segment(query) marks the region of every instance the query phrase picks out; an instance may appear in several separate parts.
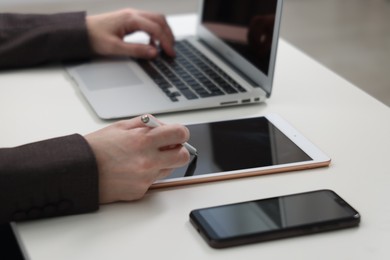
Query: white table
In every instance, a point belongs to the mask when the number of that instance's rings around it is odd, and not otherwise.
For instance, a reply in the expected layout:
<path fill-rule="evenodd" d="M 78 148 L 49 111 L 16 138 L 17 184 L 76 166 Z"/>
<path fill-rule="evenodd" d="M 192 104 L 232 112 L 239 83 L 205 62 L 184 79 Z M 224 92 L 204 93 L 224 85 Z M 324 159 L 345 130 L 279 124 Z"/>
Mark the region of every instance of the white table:
<path fill-rule="evenodd" d="M 224 259 L 390 259 L 390 221 L 390 109 L 307 56 L 286 42 L 280 40 L 273 93 L 267 104 L 190 112 L 159 116 L 166 123 L 225 119 L 272 113 L 280 114 L 333 159 L 331 167 L 240 179 L 151 191 L 141 201 L 103 206 L 95 213 L 20 223 L 18 229 L 32 259 L 84 259 Z M 208 206 L 312 190 L 323 188 L 333 189 L 360 211 L 362 218 L 361 227 L 220 250 L 210 248 L 188 222 L 188 214 L 193 209 Z M 77 88 L 71 82 L 61 67 L 52 67 L 0 72 L 0 143 L 2 147 L 11 146 L 76 132 L 84 134 L 109 124 L 97 118 Z M 191 32 L 196 18 L 192 15 L 172 17 L 171 21 L 177 33 Z"/>

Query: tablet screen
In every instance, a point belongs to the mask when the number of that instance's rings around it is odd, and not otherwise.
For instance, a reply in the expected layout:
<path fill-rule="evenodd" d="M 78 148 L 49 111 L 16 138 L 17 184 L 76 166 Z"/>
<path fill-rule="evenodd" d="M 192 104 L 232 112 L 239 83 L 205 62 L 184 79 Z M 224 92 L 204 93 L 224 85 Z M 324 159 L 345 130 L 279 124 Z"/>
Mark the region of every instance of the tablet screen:
<path fill-rule="evenodd" d="M 188 125 L 191 135 L 189 143 L 198 149 L 198 156 L 192 159 L 189 165 L 175 170 L 167 179 L 208 174 L 213 173 L 230 171 L 292 163 L 313 160 L 309 156 L 285 135 L 265 117 L 253 118 Z"/>

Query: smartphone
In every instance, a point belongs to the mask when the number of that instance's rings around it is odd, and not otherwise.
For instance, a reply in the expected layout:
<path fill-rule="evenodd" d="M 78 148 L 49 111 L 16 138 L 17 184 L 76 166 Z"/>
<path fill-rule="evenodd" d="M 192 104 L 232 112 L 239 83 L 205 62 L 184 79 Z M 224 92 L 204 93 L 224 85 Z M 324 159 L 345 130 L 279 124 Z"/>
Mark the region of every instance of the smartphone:
<path fill-rule="evenodd" d="M 0 227 L 0 240 L 1 246 L 0 259 L 25 260 L 26 260 L 30 259 L 27 254 L 25 249 L 22 243 L 15 227 L 15 224 L 11 222 L 12 223 L 1 224 Z"/>
<path fill-rule="evenodd" d="M 239 245 L 307 234 L 356 226 L 360 223 L 360 214 L 344 200 L 332 190 L 318 190 L 308 192 L 257 200 L 198 209 L 191 211 L 189 220 L 211 247 L 218 248 L 222 248 Z"/>

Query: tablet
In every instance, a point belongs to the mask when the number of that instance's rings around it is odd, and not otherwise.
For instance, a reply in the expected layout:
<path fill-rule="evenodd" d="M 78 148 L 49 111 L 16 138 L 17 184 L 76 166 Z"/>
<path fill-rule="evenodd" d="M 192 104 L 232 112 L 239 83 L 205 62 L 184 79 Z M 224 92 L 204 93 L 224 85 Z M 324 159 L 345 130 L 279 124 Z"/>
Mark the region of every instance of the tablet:
<path fill-rule="evenodd" d="M 276 173 L 307 169 L 328 166 L 332 160 L 318 148 L 278 115 L 273 114 L 259 117 L 193 124 L 187 125 L 191 134 L 189 143 L 198 149 L 198 156 L 192 156 L 190 163 L 184 167 L 174 170 L 172 174 L 166 178 L 156 181 L 151 188 L 157 188 L 206 182 Z"/>

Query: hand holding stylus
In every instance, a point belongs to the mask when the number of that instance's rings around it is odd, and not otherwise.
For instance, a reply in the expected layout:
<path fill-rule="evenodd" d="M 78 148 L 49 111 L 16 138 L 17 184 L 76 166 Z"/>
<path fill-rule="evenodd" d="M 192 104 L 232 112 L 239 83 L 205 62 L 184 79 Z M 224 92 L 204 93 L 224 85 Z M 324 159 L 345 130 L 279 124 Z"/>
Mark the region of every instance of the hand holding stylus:
<path fill-rule="evenodd" d="M 84 136 L 90 147 L 96 159 L 99 185 L 99 202 L 103 204 L 119 201 L 129 201 L 142 198 L 151 185 L 158 180 L 168 177 L 174 169 L 182 167 L 186 165 L 190 162 L 190 155 L 186 148 L 181 145 L 189 139 L 189 131 L 184 126 L 177 124 L 163 126 L 156 129 L 148 129 L 140 118 L 141 117 L 118 121 L 106 127 L 91 133 Z"/>
<path fill-rule="evenodd" d="M 147 126 L 153 128 L 160 126 L 161 124 L 154 119 L 155 118 L 151 117 L 150 116 L 145 114 L 141 116 L 141 121 Z M 197 149 L 188 143 L 186 142 L 182 144 L 189 152 L 192 155 L 197 156 Z"/>

